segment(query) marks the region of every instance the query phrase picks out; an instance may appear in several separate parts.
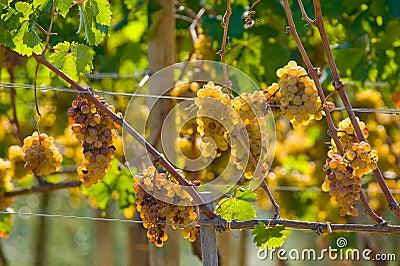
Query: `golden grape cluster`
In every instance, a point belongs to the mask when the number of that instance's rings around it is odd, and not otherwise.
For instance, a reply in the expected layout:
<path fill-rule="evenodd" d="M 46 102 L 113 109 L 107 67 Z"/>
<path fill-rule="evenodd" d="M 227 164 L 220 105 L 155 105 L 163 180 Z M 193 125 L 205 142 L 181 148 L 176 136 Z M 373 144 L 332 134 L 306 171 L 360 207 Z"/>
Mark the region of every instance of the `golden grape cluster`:
<path fill-rule="evenodd" d="M 354 129 L 349 118 L 346 118 L 339 123 L 338 132 L 339 139 L 344 151 L 343 157 L 339 153 L 336 145 L 333 140 L 330 150 L 328 152 L 328 157 L 325 164 L 324 169 L 326 173 L 326 177 L 322 187 L 324 191 L 328 191 L 331 197 L 331 201 L 339 203 L 340 208 L 340 215 L 343 216 L 347 215 L 358 216 L 358 210 L 354 205 L 360 198 L 362 179 L 364 175 L 369 173 L 377 168 L 377 163 L 378 158 L 377 151 L 372 149 L 369 143 L 365 141 L 358 142 Z M 366 139 L 368 136 L 368 129 L 363 122 L 357 118 L 357 121 Z"/>
<path fill-rule="evenodd" d="M 12 178 L 15 179 L 19 179 L 24 177 L 27 175 L 27 171 L 24 167 L 25 163 L 24 153 L 22 147 L 17 145 L 13 145 L 9 147 L 8 152 L 8 157 L 11 163 L 12 167 Z"/>
<path fill-rule="evenodd" d="M 253 176 L 256 166 L 255 162 L 266 160 L 267 152 L 267 146 L 269 143 L 269 135 L 262 129 L 266 124 L 264 117 L 268 112 L 268 106 L 262 91 L 256 91 L 251 94 L 247 93 L 244 93 L 233 99 L 232 105 L 234 109 L 239 116 L 245 127 L 245 133 L 246 137 L 241 137 L 248 140 L 247 145 L 241 145 L 240 140 L 232 142 L 232 153 L 236 165 L 239 170 L 244 170 L 244 176 L 249 179 Z M 232 134 L 232 138 L 237 138 L 238 134 L 243 135 L 239 132 L 236 134 Z M 242 146 L 249 146 L 248 150 Z"/>
<path fill-rule="evenodd" d="M 24 155 L 25 163 L 25 167 L 29 173 L 38 176 L 46 176 L 59 171 L 61 164 L 63 158 L 59 150 L 55 145 L 54 138 L 44 133 L 39 134 L 36 130 L 32 135 L 25 138 L 22 147 Z"/>
<path fill-rule="evenodd" d="M 222 92 L 222 87 L 214 84 L 213 82 L 209 82 L 203 86 L 203 88 L 197 91 L 197 96 L 195 103 L 199 108 L 197 115 L 197 130 L 203 139 L 200 147 L 201 149 L 201 154 L 205 157 L 209 157 L 211 156 L 216 157 L 220 156 L 221 152 L 226 151 L 229 147 L 228 131 L 234 128 L 235 121 L 235 116 L 231 107 L 231 100 L 229 96 Z M 215 144 L 214 146 L 213 140 Z"/>
<path fill-rule="evenodd" d="M 13 186 L 12 182 L 11 181 L 11 174 L 12 176 L 11 170 L 12 166 L 10 161 L 0 158 L 0 210 L 3 210 L 12 205 L 13 201 L 13 198 L 4 196 L 5 192 L 12 190 Z"/>
<path fill-rule="evenodd" d="M 252 93 L 244 93 L 232 99 L 226 94 L 222 92 L 222 87 L 214 84 L 213 82 L 208 82 L 203 88 L 197 91 L 197 97 L 195 103 L 199 108 L 197 115 L 198 131 L 202 137 L 201 150 L 201 154 L 206 157 L 212 156 L 217 157 L 223 152 L 231 148 L 231 153 L 234 158 L 234 162 L 237 168 L 244 171 L 244 176 L 249 179 L 253 176 L 254 172 L 259 161 L 265 161 L 266 157 L 266 148 L 269 142 L 269 135 L 262 129 L 266 126 L 266 121 L 264 117 L 268 112 L 268 104 L 262 91 L 256 91 Z"/>
<path fill-rule="evenodd" d="M 82 164 L 79 167 L 77 171 L 80 179 L 82 180 L 85 187 L 90 187 L 94 184 L 98 183 L 106 174 L 106 171 L 110 169 L 111 167 L 110 163 L 114 156 L 115 148 L 113 144 L 113 139 L 115 134 L 114 130 L 116 126 L 111 118 L 106 113 L 85 97 L 85 95 L 80 95 L 72 102 L 72 106 L 68 111 L 68 119 L 72 129 L 76 137 L 82 144 L 84 156 Z M 110 110 L 115 112 L 115 108 L 107 103 L 103 98 L 96 95 L 95 97 Z"/>
<path fill-rule="evenodd" d="M 162 173 L 158 173 L 155 167 L 151 166 L 143 171 L 143 176 L 136 175 L 134 178 L 135 181 L 134 188 L 136 192 L 136 207 L 143 221 L 143 225 L 147 230 L 147 236 L 156 247 L 161 247 L 168 238 L 165 228 L 167 223 L 172 225 L 173 229 L 182 228 L 181 235 L 193 243 L 199 235 L 200 230 L 197 224 L 198 217 L 192 205 L 192 198 L 187 191 L 180 186 L 169 181 L 166 174 Z M 170 198 L 173 203 L 167 203 L 156 198 L 146 191 L 156 191 L 165 195 Z"/>
<path fill-rule="evenodd" d="M 306 71 L 303 67 L 297 65 L 296 61 L 289 61 L 287 65 L 277 70 L 276 75 L 280 79 L 278 83 L 274 83 L 264 91 L 265 96 L 270 104 L 276 104 L 280 106 L 280 110 L 292 124 L 296 128 L 302 125 L 308 125 L 311 120 L 320 120 L 324 114 L 321 108 L 322 104 L 320 97 L 318 95 L 315 83 L 308 75 Z"/>

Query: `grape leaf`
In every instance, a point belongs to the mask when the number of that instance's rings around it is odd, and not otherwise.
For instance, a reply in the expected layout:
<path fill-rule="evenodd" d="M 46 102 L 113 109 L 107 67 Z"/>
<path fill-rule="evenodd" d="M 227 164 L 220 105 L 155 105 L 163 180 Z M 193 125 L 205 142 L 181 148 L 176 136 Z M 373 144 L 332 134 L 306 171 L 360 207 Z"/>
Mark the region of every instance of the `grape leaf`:
<path fill-rule="evenodd" d="M 114 159 L 111 163 L 112 167 L 107 173 L 103 180 L 97 184 L 89 188 L 84 188 L 84 193 L 92 199 L 95 207 L 105 210 L 108 205 L 112 195 L 116 196 L 119 208 L 123 211 L 125 209 L 134 204 L 135 198 L 135 192 L 133 188 L 133 179 L 129 170 L 125 168 L 119 170 L 118 164 L 118 160 Z"/>
<path fill-rule="evenodd" d="M 55 10 L 58 11 L 59 14 L 65 18 L 67 14 L 68 13 L 70 8 L 74 2 L 73 0 L 55 0 L 54 3 Z"/>
<path fill-rule="evenodd" d="M 111 11 L 109 2 L 106 0 L 88 0 L 79 5 L 80 22 L 79 26 L 78 33 L 84 32 L 85 40 L 91 45 L 98 45 L 102 41 L 104 36 L 108 35 L 108 29 L 111 24 Z"/>
<path fill-rule="evenodd" d="M 250 203 L 257 200 L 257 195 L 249 190 L 245 190 L 244 188 L 238 188 L 235 193 L 235 196 L 233 197 L 222 199 L 218 204 L 217 213 L 223 218 L 227 220 L 234 220 L 245 221 L 250 220 L 256 217 L 256 212 L 253 205 Z"/>
<path fill-rule="evenodd" d="M 5 209 L 10 212 L 10 213 L 6 213 L 4 212 L 0 214 L 0 238 L 8 238 L 10 231 L 11 233 L 13 222 L 13 214 L 10 214 L 14 211 L 10 208 Z"/>
<path fill-rule="evenodd" d="M 77 60 L 77 71 L 80 72 L 84 73 L 88 73 L 92 70 L 93 66 L 92 64 L 93 58 L 92 50 L 89 47 L 82 44 L 75 43 L 73 42 L 71 46 L 71 52 L 76 56 Z"/>
<path fill-rule="evenodd" d="M 254 235 L 253 243 L 256 243 L 257 247 L 261 250 L 265 250 L 264 249 L 267 244 L 268 249 L 274 249 L 280 247 L 284 244 L 286 238 L 286 234 L 283 232 L 285 228 L 283 225 L 278 224 L 273 227 L 267 227 L 264 223 L 260 222 L 258 224 L 254 226 L 254 230 L 251 233 L 251 235 Z"/>
<path fill-rule="evenodd" d="M 11 7 L 9 2 L 7 5 L 3 4 L 0 4 L 2 11 L 0 15 L 0 42 L 21 55 L 27 55 L 29 56 L 34 52 L 40 53 L 43 49 L 43 44 L 35 30 L 36 16 L 32 4 L 24 2 L 16 2 L 14 7 Z"/>
<path fill-rule="evenodd" d="M 49 2 L 49 0 L 33 0 L 33 4 L 34 8 L 39 8 L 37 9 L 43 10 L 48 6 Z"/>
<path fill-rule="evenodd" d="M 60 69 L 69 76 L 75 81 L 78 81 L 80 73 L 87 73 L 91 71 L 92 67 L 93 55 L 90 48 L 82 44 L 79 44 L 75 42 L 70 43 L 68 42 L 62 42 L 54 46 L 54 53 L 49 56 L 49 61 Z M 55 74 L 51 71 L 50 75 L 54 76 Z"/>
<path fill-rule="evenodd" d="M 257 194 L 249 190 L 242 188 L 244 187 L 239 187 L 236 191 L 235 197 L 237 198 L 235 199 L 239 199 L 250 202 L 254 202 L 257 201 Z"/>

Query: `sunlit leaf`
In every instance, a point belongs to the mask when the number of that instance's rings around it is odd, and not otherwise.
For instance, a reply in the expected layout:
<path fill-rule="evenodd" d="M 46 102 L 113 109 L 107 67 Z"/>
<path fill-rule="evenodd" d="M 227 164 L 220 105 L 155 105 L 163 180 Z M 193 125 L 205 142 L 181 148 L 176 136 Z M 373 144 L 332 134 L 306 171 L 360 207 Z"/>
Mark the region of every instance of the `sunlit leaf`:
<path fill-rule="evenodd" d="M 111 24 L 111 14 L 112 14 L 108 0 L 88 0 L 79 5 L 80 22 L 77 34 L 83 32 L 86 40 L 90 45 L 98 45 L 108 33 L 108 29 Z"/>
<path fill-rule="evenodd" d="M 81 73 L 88 73 L 92 68 L 92 64 L 93 56 L 91 52 L 90 48 L 84 45 L 76 43 L 63 42 L 54 46 L 54 52 L 49 57 L 49 61 L 55 65 L 74 80 L 77 81 Z"/>
<path fill-rule="evenodd" d="M 223 218 L 227 220 L 234 220 L 245 221 L 250 220 L 256 217 L 256 211 L 253 206 L 251 202 L 257 201 L 257 195 L 251 191 L 241 188 L 237 189 L 234 197 L 222 199 L 218 204 L 217 213 Z"/>
<path fill-rule="evenodd" d="M 254 235 L 253 243 L 256 243 L 257 247 L 261 250 L 265 250 L 264 249 L 266 245 L 269 249 L 275 249 L 282 246 L 285 242 L 286 236 L 283 231 L 284 231 L 285 227 L 282 225 L 278 224 L 272 227 L 267 227 L 264 223 L 260 222 L 258 224 L 254 226 L 254 229 L 251 233 L 251 235 Z"/>
<path fill-rule="evenodd" d="M 61 16 L 66 17 L 67 13 L 68 13 L 70 8 L 74 1 L 72 0 L 55 0 L 54 3 L 55 10 L 58 11 L 58 12 Z"/>

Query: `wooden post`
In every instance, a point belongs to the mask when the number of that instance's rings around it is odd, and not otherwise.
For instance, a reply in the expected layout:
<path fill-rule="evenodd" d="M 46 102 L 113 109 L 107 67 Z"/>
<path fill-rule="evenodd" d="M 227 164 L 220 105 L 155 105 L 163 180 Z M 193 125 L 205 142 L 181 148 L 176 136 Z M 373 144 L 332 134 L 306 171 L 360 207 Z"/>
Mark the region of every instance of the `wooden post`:
<path fill-rule="evenodd" d="M 203 226 L 201 226 L 200 229 L 201 242 L 202 256 L 203 266 L 218 266 L 218 257 L 217 248 L 216 233 L 215 229 Z M 211 192 L 201 192 L 200 195 L 203 198 L 204 202 L 210 202 L 205 204 L 213 210 L 213 203 L 212 201 L 213 197 Z M 209 219 L 204 213 L 200 213 L 200 219 L 202 220 Z"/>
<path fill-rule="evenodd" d="M 148 70 L 151 75 L 162 69 L 175 63 L 175 5 L 173 0 L 154 0 L 148 1 L 149 19 L 149 25 L 155 28 L 154 34 L 148 42 L 148 59 L 149 63 Z M 170 132 L 176 131 L 174 123 L 170 123 L 162 126 L 165 114 L 169 113 L 170 100 L 164 99 L 157 99 L 147 98 L 149 106 L 153 105 L 147 120 L 149 135 L 148 141 L 161 153 L 165 150 L 172 151 L 175 149 L 174 142 L 161 144 L 160 135 L 161 125 L 163 131 Z M 168 227 L 167 232 L 169 238 L 162 248 L 158 248 L 150 243 L 150 256 L 149 261 L 150 265 L 155 266 L 161 265 L 166 266 L 179 265 L 180 235 L 179 230 L 172 230 Z M 162 75 L 151 78 L 148 82 L 149 93 L 153 95 L 161 95 L 165 93 L 167 89 L 173 88 L 174 84 L 174 73 L 172 69 L 169 71 L 164 71 Z M 162 12 L 153 17 L 154 12 Z"/>

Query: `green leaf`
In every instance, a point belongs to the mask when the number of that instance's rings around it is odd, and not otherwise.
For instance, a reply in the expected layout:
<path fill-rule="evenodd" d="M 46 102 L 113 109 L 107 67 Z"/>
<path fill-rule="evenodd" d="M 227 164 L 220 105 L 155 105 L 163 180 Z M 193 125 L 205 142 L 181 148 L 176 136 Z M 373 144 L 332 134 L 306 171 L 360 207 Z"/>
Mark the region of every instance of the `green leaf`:
<path fill-rule="evenodd" d="M 15 2 L 15 9 L 8 4 L 6 5 L 0 5 L 2 12 L 0 15 L 0 43 L 5 45 L 16 52 L 22 55 L 26 55 L 30 56 L 34 52 L 40 53 L 43 49 L 43 45 L 41 40 L 37 34 L 34 27 L 37 18 L 34 14 L 34 8 L 31 4 L 24 2 Z"/>
<path fill-rule="evenodd" d="M 49 61 L 59 68 L 65 73 L 69 76 L 75 81 L 78 81 L 80 74 L 90 72 L 92 68 L 93 55 L 91 49 L 83 44 L 79 44 L 74 42 L 70 43 L 68 42 L 59 43 L 54 46 L 54 53 L 49 56 Z M 50 73 L 50 74 L 54 76 L 54 73 Z"/>
<path fill-rule="evenodd" d="M 89 188 L 84 188 L 84 193 L 94 200 L 94 205 L 100 209 L 105 210 L 108 205 L 112 195 L 115 195 L 117 199 L 119 208 L 123 211 L 126 208 L 134 204 L 135 198 L 135 192 L 133 188 L 134 181 L 131 174 L 129 170 L 125 168 L 119 170 L 118 164 L 118 160 L 114 159 L 111 163 L 112 167 L 110 171 L 108 171 L 106 175 L 101 182 Z"/>
<path fill-rule="evenodd" d="M 29 32 L 25 32 L 23 38 L 23 43 L 27 45 L 27 47 L 32 48 L 36 47 L 36 46 L 40 45 L 41 40 L 39 36 L 38 36 L 36 32 L 30 31 Z"/>
<path fill-rule="evenodd" d="M 49 0 L 33 0 L 33 4 L 34 8 L 39 8 L 39 10 L 44 10 L 49 3 Z"/>
<path fill-rule="evenodd" d="M 79 5 L 80 23 L 79 28 L 77 33 L 84 32 L 85 40 L 91 45 L 98 45 L 108 33 L 108 29 L 111 24 L 111 11 L 109 2 L 106 0 L 88 0 L 83 3 Z"/>
<path fill-rule="evenodd" d="M 55 0 L 54 3 L 55 10 L 58 11 L 59 14 L 65 18 L 67 14 L 68 13 L 70 8 L 74 2 L 73 0 Z"/>
<path fill-rule="evenodd" d="M 236 194 L 235 195 L 236 199 L 239 199 L 250 202 L 254 202 L 257 201 L 257 194 L 253 192 L 242 187 L 241 187 L 236 190 Z"/>
<path fill-rule="evenodd" d="M 21 20 L 27 20 L 29 16 L 33 13 L 33 9 L 31 4 L 24 2 L 19 2 L 15 3 L 15 8 L 18 12 L 23 14 L 23 18 L 22 16 Z"/>
<path fill-rule="evenodd" d="M 245 221 L 250 220 L 256 217 L 256 211 L 251 203 L 258 200 L 256 194 L 250 191 L 243 188 L 238 188 L 235 193 L 235 197 L 227 198 L 221 200 L 218 204 L 219 208 L 217 209 L 217 213 L 223 218 L 227 220 L 234 220 Z"/>
<path fill-rule="evenodd" d="M 260 222 L 258 224 L 254 226 L 254 230 L 251 233 L 251 235 L 254 235 L 253 243 L 256 243 L 257 247 L 261 250 L 265 250 L 264 249 L 267 244 L 268 249 L 274 249 L 280 247 L 284 244 L 286 238 L 286 234 L 283 232 L 285 228 L 283 225 L 278 224 L 273 227 L 267 227 L 264 223 Z"/>
<path fill-rule="evenodd" d="M 13 214 L 9 213 L 4 213 L 4 212 L 0 214 L 0 237 L 3 238 L 8 238 L 10 231 L 11 233 L 13 222 Z M 14 211 L 10 208 L 5 209 L 10 212 L 12 212 Z"/>
<path fill-rule="evenodd" d="M 76 56 L 77 60 L 77 71 L 83 73 L 87 73 L 91 71 L 93 67 L 92 62 L 93 61 L 93 57 L 92 50 L 88 47 L 82 44 L 78 44 L 73 42 L 71 46 L 71 52 Z"/>

